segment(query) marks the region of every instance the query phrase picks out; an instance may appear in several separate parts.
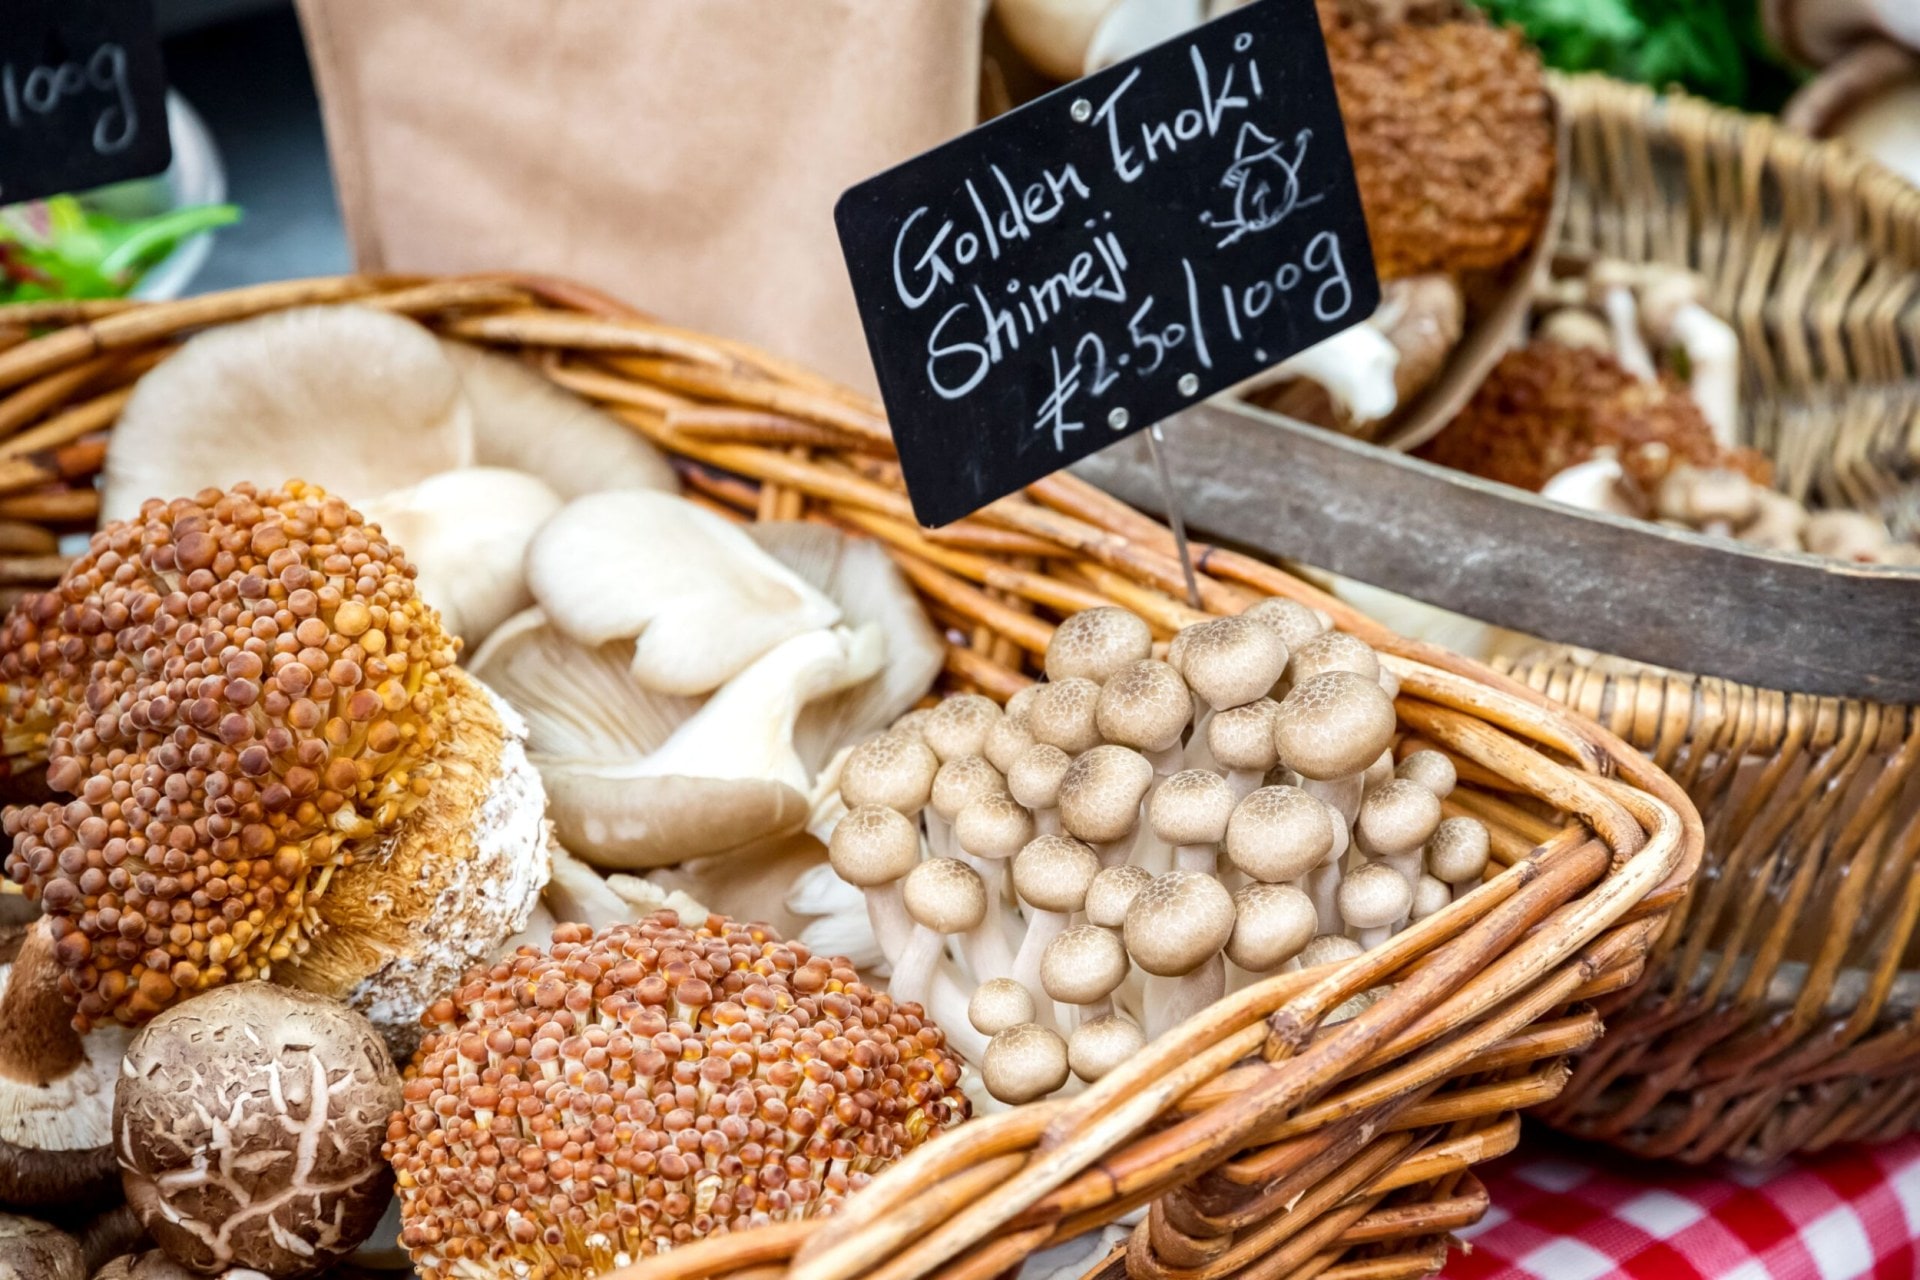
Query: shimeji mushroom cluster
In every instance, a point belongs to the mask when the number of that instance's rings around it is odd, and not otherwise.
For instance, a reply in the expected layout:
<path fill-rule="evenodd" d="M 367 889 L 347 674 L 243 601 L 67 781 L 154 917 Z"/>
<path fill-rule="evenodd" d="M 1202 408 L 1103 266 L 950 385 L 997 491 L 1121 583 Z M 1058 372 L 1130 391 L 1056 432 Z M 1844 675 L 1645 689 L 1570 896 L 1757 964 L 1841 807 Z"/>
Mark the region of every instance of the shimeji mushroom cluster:
<path fill-rule="evenodd" d="M 1456 783 L 1448 756 L 1416 750 L 1394 765 L 1396 682 L 1370 647 L 1301 604 L 1276 599 L 1182 630 L 1161 650 L 1144 620 L 1121 608 L 1093 608 L 1059 626 L 1045 657 L 1046 680 L 1001 706 L 980 695 L 960 695 L 913 713 L 850 755 L 840 777 L 846 811 L 829 841 L 833 871 L 863 891 L 896 999 L 923 1004 L 1000 1100 L 1021 1103 L 1106 1074 L 1146 1042 L 1223 995 L 1231 971 L 1256 976 L 1351 956 L 1442 907 L 1481 878 L 1490 854 L 1486 829 L 1470 817 L 1443 818 L 1441 801 Z"/>

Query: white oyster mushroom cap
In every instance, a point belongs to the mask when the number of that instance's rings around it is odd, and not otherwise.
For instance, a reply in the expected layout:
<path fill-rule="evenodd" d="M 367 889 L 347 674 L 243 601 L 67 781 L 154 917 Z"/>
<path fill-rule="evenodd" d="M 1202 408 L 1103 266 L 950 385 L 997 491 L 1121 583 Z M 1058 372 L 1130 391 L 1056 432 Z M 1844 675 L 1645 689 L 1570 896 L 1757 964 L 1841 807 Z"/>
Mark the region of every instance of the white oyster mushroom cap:
<path fill-rule="evenodd" d="M 1074 1029 L 1068 1041 L 1069 1064 L 1074 1074 L 1084 1081 L 1092 1083 L 1107 1075 L 1141 1050 L 1146 1044 L 1145 1034 L 1134 1022 L 1122 1016 L 1109 1014 L 1083 1023 Z"/>
<path fill-rule="evenodd" d="M 1036 1006 L 1032 993 L 1021 983 L 1010 978 L 993 978 L 980 985 L 969 1002 L 968 1017 L 971 1025 L 982 1034 L 991 1037 L 1011 1027 L 1033 1022 L 1036 1016 Z"/>
<path fill-rule="evenodd" d="M 1072 678 L 1085 678 L 1101 684 L 1128 664 L 1152 657 L 1152 634 L 1146 622 L 1129 611 L 1115 607 L 1099 607 L 1072 615 L 1059 625 L 1049 643 L 1044 662 L 1049 681 L 1057 682 Z"/>
<path fill-rule="evenodd" d="M 648 689 L 687 696 L 711 693 L 782 643 L 839 622 L 841 608 L 763 550 L 739 526 L 675 496 L 641 489 L 591 494 L 569 503 L 540 530 L 527 552 L 527 580 L 534 596 L 555 624 L 584 645 L 634 638 L 633 676 Z"/>
<path fill-rule="evenodd" d="M 1069 1077 L 1067 1045 L 1056 1032 L 1034 1023 L 1026 1023 L 1010 1027 L 996 1034 L 989 1043 L 982 1067 L 982 1078 L 990 1094 L 1001 1101 L 1017 1105 L 1045 1097 L 1064 1085 Z"/>
<path fill-rule="evenodd" d="M 418 570 L 417 589 L 421 599 L 439 611 L 445 628 L 474 650 L 498 626 L 533 603 L 522 568 L 527 548 L 538 529 L 561 508 L 561 499 L 541 478 L 499 467 L 473 467 L 439 473 L 407 487 L 354 503 L 389 540 L 404 548 Z"/>
<path fill-rule="evenodd" d="M 472 416 L 456 372 L 429 331 L 411 320 L 372 308 L 337 305 L 300 307 L 206 330 L 139 380 L 111 435 L 104 468 L 101 518 L 108 521 L 133 516 L 148 497 L 187 494 L 244 481 L 273 484 L 295 475 L 355 503 L 476 461 Z"/>

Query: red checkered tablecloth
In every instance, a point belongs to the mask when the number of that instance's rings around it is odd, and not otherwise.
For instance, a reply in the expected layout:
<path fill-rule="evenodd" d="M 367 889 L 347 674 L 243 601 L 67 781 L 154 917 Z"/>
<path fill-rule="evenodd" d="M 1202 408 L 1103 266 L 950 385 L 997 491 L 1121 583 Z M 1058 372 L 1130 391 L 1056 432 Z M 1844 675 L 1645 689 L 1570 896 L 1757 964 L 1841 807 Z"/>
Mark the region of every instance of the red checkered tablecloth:
<path fill-rule="evenodd" d="M 1698 1169 L 1646 1162 L 1565 1142 L 1532 1130 L 1519 1153 L 1478 1170 L 1494 1205 L 1481 1224 L 1461 1232 L 1472 1252 L 1454 1254 L 1444 1280 L 1906 1280 L 1920 1274 L 1920 1136 L 1882 1146 L 1840 1148 L 1762 1170 L 1726 1165 Z"/>

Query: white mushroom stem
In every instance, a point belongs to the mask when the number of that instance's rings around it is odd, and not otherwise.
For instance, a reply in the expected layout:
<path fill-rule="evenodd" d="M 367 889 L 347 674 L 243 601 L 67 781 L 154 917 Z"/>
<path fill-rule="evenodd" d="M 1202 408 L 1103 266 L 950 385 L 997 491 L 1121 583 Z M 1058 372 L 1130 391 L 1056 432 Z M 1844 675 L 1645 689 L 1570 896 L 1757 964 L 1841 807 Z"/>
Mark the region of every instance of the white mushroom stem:
<path fill-rule="evenodd" d="M 1670 339 L 1687 354 L 1690 372 L 1690 391 L 1722 447 L 1733 448 L 1739 443 L 1739 339 L 1731 326 L 1699 303 L 1690 303 L 1673 314 Z"/>
<path fill-rule="evenodd" d="M 1624 369 L 1641 380 L 1654 381 L 1657 375 L 1652 357 L 1641 330 L 1638 304 L 1632 289 L 1627 283 L 1596 280 L 1595 284 L 1599 291 L 1599 304 L 1611 331 L 1615 358 Z"/>
<path fill-rule="evenodd" d="M 1364 772 L 1324 781 L 1303 777 L 1299 783 L 1301 789 L 1327 803 L 1340 816 L 1336 826 L 1350 828 L 1358 814 L 1364 793 Z"/>
<path fill-rule="evenodd" d="M 983 1059 L 990 1039 L 973 1027 L 968 1016 L 968 995 L 950 965 L 937 966 L 932 976 L 931 999 L 925 1007 L 929 1017 L 945 1034 L 948 1044 L 966 1060 L 977 1063 Z M 896 1000 L 905 999 L 899 993 L 897 972 L 890 986 L 890 992 Z"/>
<path fill-rule="evenodd" d="M 889 986 L 890 992 L 897 1001 L 920 1003 L 923 1008 L 931 1008 L 931 995 L 935 973 L 945 952 L 945 936 L 926 926 L 916 923 L 906 946 L 893 964 L 893 973 Z M 958 994 L 963 1022 L 966 995 Z"/>
<path fill-rule="evenodd" d="M 1416 890 L 1424 870 L 1424 848 L 1416 848 L 1408 853 L 1381 856 L 1378 860 L 1395 871 L 1406 881 L 1409 891 L 1409 906 L 1412 893 Z M 1401 928 L 1408 922 L 1409 914 L 1403 913 L 1390 925 L 1390 930 Z"/>
<path fill-rule="evenodd" d="M 998 907 L 998 897 L 989 896 L 990 907 L 980 923 L 959 936 L 959 946 L 976 983 L 1011 975 L 1016 957 L 1003 927 L 1004 912 Z"/>
<path fill-rule="evenodd" d="M 1218 846 L 1214 844 L 1194 844 L 1174 846 L 1174 868 L 1181 870 L 1217 876 L 1219 872 Z"/>
<path fill-rule="evenodd" d="M 1151 1041 L 1219 1000 L 1224 995 L 1226 974 L 1224 956 L 1216 952 L 1190 973 L 1176 978 L 1150 978 L 1146 1002 L 1148 1018 L 1146 1033 Z"/>
<path fill-rule="evenodd" d="M 1324 861 L 1308 873 L 1303 887 L 1314 904 L 1318 925 L 1318 932 L 1323 935 L 1339 933 L 1343 924 L 1337 901 L 1339 887 L 1342 879 L 1344 862 L 1350 843 L 1350 830 L 1341 822 L 1338 812 L 1334 810 L 1334 838 L 1332 847 Z"/>
<path fill-rule="evenodd" d="M 1068 913 L 1035 909 L 1030 907 L 1025 934 L 1011 964 L 1010 975 L 1031 993 L 1045 993 L 1041 978 L 1042 961 L 1047 945 L 1067 930 L 1071 921 Z M 1037 1020 L 1064 1028 L 1068 1025 L 1066 1019 L 1051 1016 L 1055 1008 L 1054 1001 L 1040 1000 Z"/>

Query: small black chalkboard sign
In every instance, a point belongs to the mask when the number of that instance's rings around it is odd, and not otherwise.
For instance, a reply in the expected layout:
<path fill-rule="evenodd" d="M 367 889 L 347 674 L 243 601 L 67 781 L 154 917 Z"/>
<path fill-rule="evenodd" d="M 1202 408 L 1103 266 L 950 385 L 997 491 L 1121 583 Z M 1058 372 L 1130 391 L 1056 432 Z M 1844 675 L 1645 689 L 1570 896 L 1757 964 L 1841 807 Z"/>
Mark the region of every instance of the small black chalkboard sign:
<path fill-rule="evenodd" d="M 6 0 L 6 14 L 0 22 L 0 205 L 162 172 L 172 160 L 164 102 L 166 83 L 151 0 Z"/>
<path fill-rule="evenodd" d="M 1132 60 L 1067 86 L 849 190 L 836 207 L 837 225 L 917 517 L 928 526 L 948 523 L 1366 319 L 1379 304 L 1371 250 L 1313 0 L 1261 0 Z"/>

